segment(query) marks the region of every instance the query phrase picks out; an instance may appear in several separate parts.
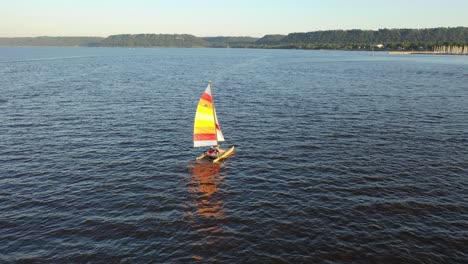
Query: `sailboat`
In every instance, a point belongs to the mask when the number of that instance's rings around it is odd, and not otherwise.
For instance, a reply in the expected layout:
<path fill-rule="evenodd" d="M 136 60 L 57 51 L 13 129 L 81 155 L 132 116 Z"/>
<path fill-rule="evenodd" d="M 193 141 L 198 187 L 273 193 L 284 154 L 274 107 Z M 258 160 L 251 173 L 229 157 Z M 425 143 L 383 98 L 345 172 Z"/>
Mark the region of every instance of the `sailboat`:
<path fill-rule="evenodd" d="M 208 159 L 215 163 L 220 162 L 230 156 L 234 153 L 235 146 L 232 146 L 227 150 L 219 148 L 219 142 L 225 141 L 222 131 L 217 118 L 216 112 L 212 95 L 212 84 L 211 80 L 201 97 L 198 104 L 195 116 L 194 125 L 194 132 L 193 137 L 194 147 L 216 147 L 218 151 L 218 155 L 214 157 L 206 152 L 195 159 L 197 160 Z"/>

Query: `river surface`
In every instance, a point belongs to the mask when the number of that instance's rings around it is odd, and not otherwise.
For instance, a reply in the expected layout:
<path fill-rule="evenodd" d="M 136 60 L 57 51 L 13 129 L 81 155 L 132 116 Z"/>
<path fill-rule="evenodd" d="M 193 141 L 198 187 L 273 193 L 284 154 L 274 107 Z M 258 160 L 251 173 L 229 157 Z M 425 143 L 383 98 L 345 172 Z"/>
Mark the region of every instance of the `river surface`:
<path fill-rule="evenodd" d="M 0 51 L 0 263 L 183 263 L 187 262 L 256 263 L 468 263 L 468 56 L 387 55 L 383 53 L 330 51 L 223 49 L 166 49 L 2 47 Z M 236 154 L 220 165 L 192 162 L 204 149 L 192 148 L 193 118 L 198 101 L 209 80 L 213 80 L 213 93 L 219 121 L 226 140 L 224 146 L 237 145 Z"/>

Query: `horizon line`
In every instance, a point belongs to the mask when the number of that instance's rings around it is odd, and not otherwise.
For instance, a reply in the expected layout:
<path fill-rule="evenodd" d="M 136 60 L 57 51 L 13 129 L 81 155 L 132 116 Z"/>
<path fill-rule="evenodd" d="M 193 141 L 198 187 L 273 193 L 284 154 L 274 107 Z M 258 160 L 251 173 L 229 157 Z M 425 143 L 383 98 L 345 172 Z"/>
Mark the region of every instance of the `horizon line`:
<path fill-rule="evenodd" d="M 426 29 L 449 28 L 467 28 L 468 26 L 451 26 L 445 27 L 442 26 L 438 27 L 422 27 L 418 28 L 418 27 L 413 28 L 409 27 L 393 28 L 383 27 L 385 28 L 371 29 L 362 29 L 358 28 L 344 29 L 327 29 L 321 30 L 303 31 L 299 31 L 282 34 L 283 33 L 273 33 L 265 34 L 259 37 L 255 36 L 243 35 L 212 35 L 198 36 L 194 34 L 186 33 L 122 33 L 112 34 L 105 36 L 77 35 L 46 35 L 26 36 L 22 36 L 6 37 L 0 36 L 0 38 L 29 38 L 52 37 L 83 37 L 106 38 L 111 36 L 120 35 L 191 35 L 197 37 L 203 38 L 208 37 L 242 37 L 261 38 L 268 35 L 284 35 L 286 36 L 290 34 L 301 33 L 321 32 L 326 31 L 349 31 L 353 30 L 370 31 L 377 31 L 385 29 L 391 30 L 398 29 L 412 29 L 421 30 Z"/>

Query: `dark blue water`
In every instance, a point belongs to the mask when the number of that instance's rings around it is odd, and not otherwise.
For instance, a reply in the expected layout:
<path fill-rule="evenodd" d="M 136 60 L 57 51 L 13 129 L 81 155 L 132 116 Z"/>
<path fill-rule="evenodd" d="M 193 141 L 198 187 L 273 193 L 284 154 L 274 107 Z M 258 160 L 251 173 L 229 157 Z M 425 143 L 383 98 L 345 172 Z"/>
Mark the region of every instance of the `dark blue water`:
<path fill-rule="evenodd" d="M 218 49 L 0 48 L 0 263 L 170 263 L 193 262 L 244 263 L 468 263 L 468 56 L 395 56 L 377 53 L 327 51 Z M 212 80 L 219 121 L 229 144 L 238 144 L 236 154 L 220 165 L 192 162 L 203 149 L 192 149 L 192 128 L 195 108 L 208 80 Z"/>

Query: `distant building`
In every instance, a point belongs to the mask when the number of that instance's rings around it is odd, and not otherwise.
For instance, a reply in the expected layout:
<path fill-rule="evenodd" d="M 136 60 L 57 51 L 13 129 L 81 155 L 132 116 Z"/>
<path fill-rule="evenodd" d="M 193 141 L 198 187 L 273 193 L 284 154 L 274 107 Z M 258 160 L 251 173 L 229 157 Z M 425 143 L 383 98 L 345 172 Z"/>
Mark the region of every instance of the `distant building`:
<path fill-rule="evenodd" d="M 384 45 L 382 44 L 377 44 L 376 47 L 379 48 L 384 48 Z"/>

